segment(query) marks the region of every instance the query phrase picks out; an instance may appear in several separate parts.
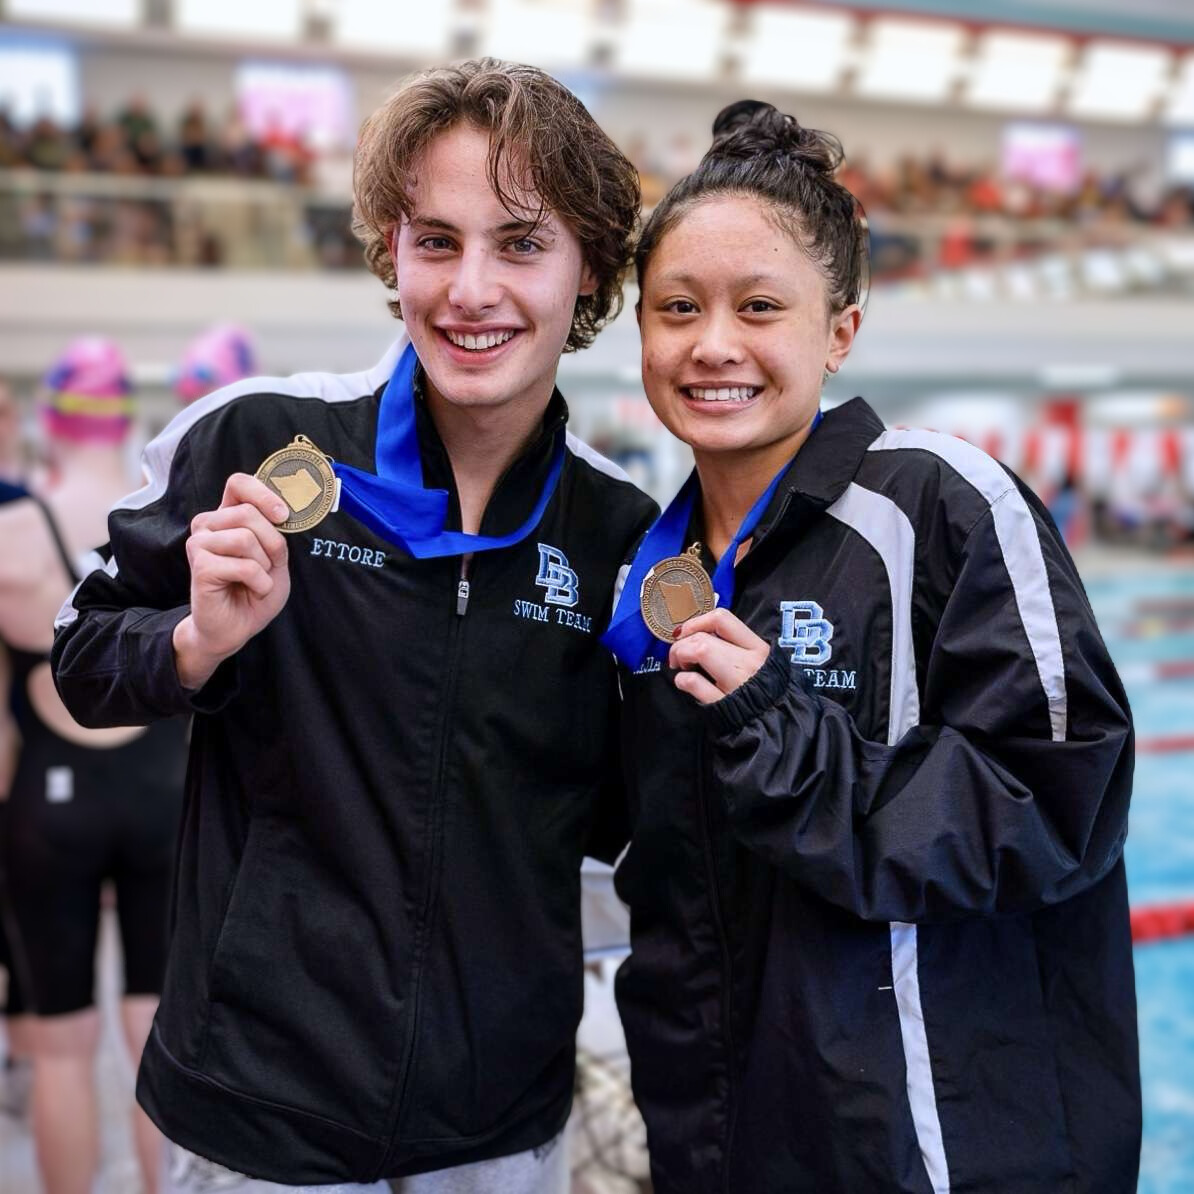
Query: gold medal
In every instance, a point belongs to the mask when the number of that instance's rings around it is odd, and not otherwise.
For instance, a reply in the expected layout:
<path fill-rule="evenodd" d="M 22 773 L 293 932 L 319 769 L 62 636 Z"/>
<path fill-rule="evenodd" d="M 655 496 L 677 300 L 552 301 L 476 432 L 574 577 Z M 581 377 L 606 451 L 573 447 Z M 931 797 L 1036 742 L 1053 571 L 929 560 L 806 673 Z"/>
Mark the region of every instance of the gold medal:
<path fill-rule="evenodd" d="M 284 533 L 294 533 L 308 530 L 319 524 L 332 508 L 336 494 L 336 478 L 329 459 L 305 435 L 297 435 L 289 445 L 269 456 L 257 470 L 255 476 L 286 502 L 291 514 L 277 528 Z"/>
<path fill-rule="evenodd" d="M 667 643 L 674 641 L 674 628 L 694 617 L 715 609 L 715 597 L 710 577 L 699 561 L 700 545 L 694 544 L 685 554 L 666 558 L 658 562 L 648 573 L 643 582 L 640 597 L 641 613 L 647 626 L 656 637 Z"/>

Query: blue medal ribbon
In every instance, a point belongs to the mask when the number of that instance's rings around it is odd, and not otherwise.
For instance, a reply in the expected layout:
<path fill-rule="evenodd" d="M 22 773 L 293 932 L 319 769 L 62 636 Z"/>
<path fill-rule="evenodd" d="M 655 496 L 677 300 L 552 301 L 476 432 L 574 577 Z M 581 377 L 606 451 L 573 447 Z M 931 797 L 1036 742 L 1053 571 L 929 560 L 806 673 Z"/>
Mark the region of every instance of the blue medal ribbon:
<path fill-rule="evenodd" d="M 380 401 L 376 446 L 376 475 L 335 461 L 332 467 L 341 484 L 340 508 L 380 536 L 419 560 L 487 551 L 510 546 L 526 538 L 539 523 L 561 475 L 565 452 L 566 431 L 562 426 L 557 433 L 549 472 L 533 511 L 521 526 L 506 536 L 490 536 L 445 530 L 449 499 L 448 490 L 425 488 L 418 442 L 414 398 L 414 379 L 418 361 L 412 344 L 402 354 Z"/>
<path fill-rule="evenodd" d="M 637 670 L 648 655 L 666 664 L 671 644 L 659 640 L 646 625 L 642 615 L 640 597 L 643 584 L 649 572 L 664 559 L 681 554 L 699 487 L 698 475 L 695 468 L 675 497 L 647 532 L 634 558 L 610 625 L 601 637 L 601 641 L 628 669 Z M 742 542 L 750 536 L 768 507 L 791 461 L 787 461 L 750 509 L 716 567 L 712 579 L 716 606 L 731 608 L 735 590 L 734 569 L 737 552 Z M 818 410 L 809 432 L 815 430 L 822 417 Z"/>

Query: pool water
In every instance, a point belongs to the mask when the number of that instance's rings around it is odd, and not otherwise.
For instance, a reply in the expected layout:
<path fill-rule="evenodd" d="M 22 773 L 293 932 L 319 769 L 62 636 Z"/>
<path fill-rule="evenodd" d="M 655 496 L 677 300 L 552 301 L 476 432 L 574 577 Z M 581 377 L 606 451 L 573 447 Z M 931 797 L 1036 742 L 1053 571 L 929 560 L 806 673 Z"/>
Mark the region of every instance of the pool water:
<path fill-rule="evenodd" d="M 1135 951 L 1144 1108 L 1144 1137 L 1139 1194 L 1194 1194 L 1194 934 L 1190 937 L 1142 944 Z M 1124 571 L 1087 578 L 1087 588 L 1102 631 L 1125 684 L 1134 715 L 1138 740 L 1194 734 L 1194 677 L 1161 681 L 1150 666 L 1194 659 L 1194 565 L 1182 569 Z M 1194 749 L 1168 753 L 1138 753 L 1126 858 L 1132 906 L 1176 901 L 1194 901 Z"/>

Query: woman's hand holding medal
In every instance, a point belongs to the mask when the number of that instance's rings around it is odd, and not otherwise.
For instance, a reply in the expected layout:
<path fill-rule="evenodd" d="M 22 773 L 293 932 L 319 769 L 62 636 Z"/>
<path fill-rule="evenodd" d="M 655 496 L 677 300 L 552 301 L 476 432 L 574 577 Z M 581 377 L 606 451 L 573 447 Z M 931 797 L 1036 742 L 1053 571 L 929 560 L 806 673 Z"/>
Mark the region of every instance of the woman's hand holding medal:
<path fill-rule="evenodd" d="M 191 573 L 190 614 L 175 627 L 173 641 L 179 680 L 185 689 L 201 688 L 223 660 L 236 653 L 279 614 L 290 594 L 287 541 L 277 526 L 292 513 L 284 501 L 261 481 L 239 472 L 228 478 L 219 509 L 199 514 L 193 519 L 186 547 Z"/>
<path fill-rule="evenodd" d="M 690 619 L 675 627 L 676 641 L 669 650 L 668 666 L 678 671 L 674 681 L 677 688 L 704 704 L 714 703 L 735 690 L 755 675 L 769 657 L 770 645 L 756 634 L 728 609 L 718 608 Z"/>

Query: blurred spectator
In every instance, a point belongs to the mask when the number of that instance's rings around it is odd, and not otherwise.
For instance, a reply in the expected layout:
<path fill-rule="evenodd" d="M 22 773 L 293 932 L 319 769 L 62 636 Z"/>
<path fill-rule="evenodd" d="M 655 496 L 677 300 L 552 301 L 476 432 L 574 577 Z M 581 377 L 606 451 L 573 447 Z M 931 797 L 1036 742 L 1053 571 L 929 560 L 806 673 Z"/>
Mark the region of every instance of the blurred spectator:
<path fill-rule="evenodd" d="M 306 181 L 306 169 L 308 156 L 301 137 L 287 128 L 275 112 L 270 119 L 260 144 L 263 151 L 263 166 L 267 176 L 277 181 L 287 183 L 302 183 Z"/>
<path fill-rule="evenodd" d="M 157 121 L 151 112 L 144 95 L 133 96 L 117 118 L 117 123 L 124 133 L 127 143 L 134 147 L 145 134 L 157 137 Z"/>
<path fill-rule="evenodd" d="M 19 131 L 12 121 L 6 108 L 0 107 L 0 168 L 11 168 L 25 163 L 23 140 Z"/>
<path fill-rule="evenodd" d="M 25 147 L 25 156 L 29 164 L 38 169 L 50 171 L 61 170 L 70 153 L 70 142 L 53 120 L 45 116 L 34 123 L 27 137 Z"/>
<path fill-rule="evenodd" d="M 213 165 L 210 141 L 205 111 L 201 102 L 195 101 L 186 109 L 180 122 L 178 140 L 178 149 L 187 172 L 205 172 Z"/>
<path fill-rule="evenodd" d="M 218 129 L 213 128 L 202 103 L 196 99 L 184 110 L 174 138 L 168 138 L 144 96 L 137 95 L 111 120 L 104 120 L 92 105 L 86 109 L 76 129 L 63 130 L 46 117 L 22 131 L 0 107 L 0 168 L 29 167 L 50 171 L 86 169 L 123 174 L 160 175 L 219 173 L 245 178 L 267 178 L 306 184 L 313 155 L 304 137 L 287 130 L 282 119 L 275 119 L 261 138 L 253 137 L 234 106 Z M 871 214 L 1007 216 L 1014 219 L 1049 218 L 1078 221 L 1144 222 L 1173 226 L 1194 223 L 1194 195 L 1187 185 L 1149 194 L 1143 165 L 1108 177 L 1089 170 L 1073 194 L 1002 177 L 992 162 L 968 166 L 952 162 L 936 149 L 924 158 L 905 155 L 889 168 L 874 170 L 862 154 L 844 162 L 840 178 Z M 673 133 L 661 144 L 651 144 L 645 131 L 630 134 L 625 149 L 639 170 L 648 211 L 677 179 L 692 170 L 700 155 L 694 140 L 684 132 Z"/>
<path fill-rule="evenodd" d="M 254 141 L 238 113 L 233 108 L 228 114 L 220 134 L 220 152 L 223 171 L 242 177 L 257 177 L 263 173 L 263 151 L 261 146 Z"/>
<path fill-rule="evenodd" d="M 162 172 L 164 157 L 163 147 L 156 131 L 145 129 L 132 138 L 130 148 L 142 172 L 153 174 Z"/>
<path fill-rule="evenodd" d="M 932 269 L 962 269 L 988 260 L 1021 257 L 1055 248 L 1072 226 L 1102 244 L 1121 244 L 1132 227 L 1149 224 L 1168 229 L 1194 227 L 1194 191 L 1188 185 L 1162 188 L 1143 165 L 1110 176 L 1089 171 L 1071 194 L 1003 176 L 993 162 L 964 165 L 935 150 L 923 156 L 908 155 L 877 169 L 861 153 L 842 163 L 841 180 L 860 201 L 871 220 L 873 275 L 878 279 L 918 276 Z M 306 139 L 275 118 L 261 137 L 254 137 L 234 106 L 214 125 L 199 99 L 191 102 L 170 134 L 143 96 L 136 95 L 111 119 L 89 105 L 76 128 L 64 129 L 45 117 L 22 129 L 0 108 L 0 170 L 20 167 L 78 175 L 92 172 L 131 177 L 220 175 L 306 187 L 313 176 L 314 155 Z M 0 227 L 0 256 L 51 260 L 218 265 L 227 258 L 225 231 L 210 225 L 199 208 L 161 198 L 88 197 L 72 188 L 70 196 L 13 194 L 7 204 L 7 227 Z M 681 130 L 653 140 L 646 130 L 628 136 L 625 149 L 639 171 L 646 212 L 693 166 L 700 154 L 694 140 Z M 308 259 L 325 268 L 361 268 L 361 252 L 349 232 L 348 204 L 313 197 L 304 203 L 299 241 L 309 246 Z M 1056 221 L 1055 227 L 1037 225 L 1016 231 L 1022 221 Z M 5 194 L 0 184 L 0 222 L 5 219 Z"/>
<path fill-rule="evenodd" d="M 970 182 L 966 194 L 967 205 L 975 212 L 984 213 L 995 213 L 1004 210 L 1003 192 L 992 166 L 978 172 Z"/>
<path fill-rule="evenodd" d="M 75 139 L 78 147 L 85 160 L 90 160 L 102 126 L 102 122 L 94 105 L 87 105 L 75 134 Z"/>
<path fill-rule="evenodd" d="M 92 142 L 92 148 L 88 158 L 89 168 L 95 171 L 131 174 L 137 172 L 137 162 L 130 152 L 125 132 L 120 125 L 106 125 L 97 130 Z"/>
<path fill-rule="evenodd" d="M 134 1069 L 151 1024 L 166 961 L 173 846 L 182 799 L 186 726 L 178 721 L 142 728 L 85 730 L 71 719 L 56 696 L 48 662 L 54 615 L 78 579 L 76 561 L 106 536 L 106 511 L 135 484 L 124 442 L 131 425 L 132 398 L 123 355 L 112 342 L 94 337 L 74 342 L 45 378 L 40 409 L 51 458 L 36 495 L 0 505 L 0 535 L 8 555 L 22 564 L 0 574 L 0 634 L 12 663 L 12 707 L 22 744 L 5 810 L 3 863 L 10 946 L 22 962 L 22 984 L 34 1014 L 29 1043 L 33 1060 L 32 1123 L 42 1187 L 50 1194 L 92 1190 L 99 1168 L 98 1106 L 93 1078 L 101 1024 L 94 1000 L 96 939 L 104 883 L 114 883 L 121 933 L 125 983 L 119 1016 Z M 161 1156 L 160 1137 L 144 1112 L 133 1109 L 133 1133 L 145 1194 L 155 1191 Z"/>
<path fill-rule="evenodd" d="M 256 371 L 256 360 L 249 334 L 244 330 L 232 325 L 219 325 L 203 332 L 187 347 L 174 379 L 174 392 L 181 402 L 187 404 L 236 381 L 253 375 Z"/>

